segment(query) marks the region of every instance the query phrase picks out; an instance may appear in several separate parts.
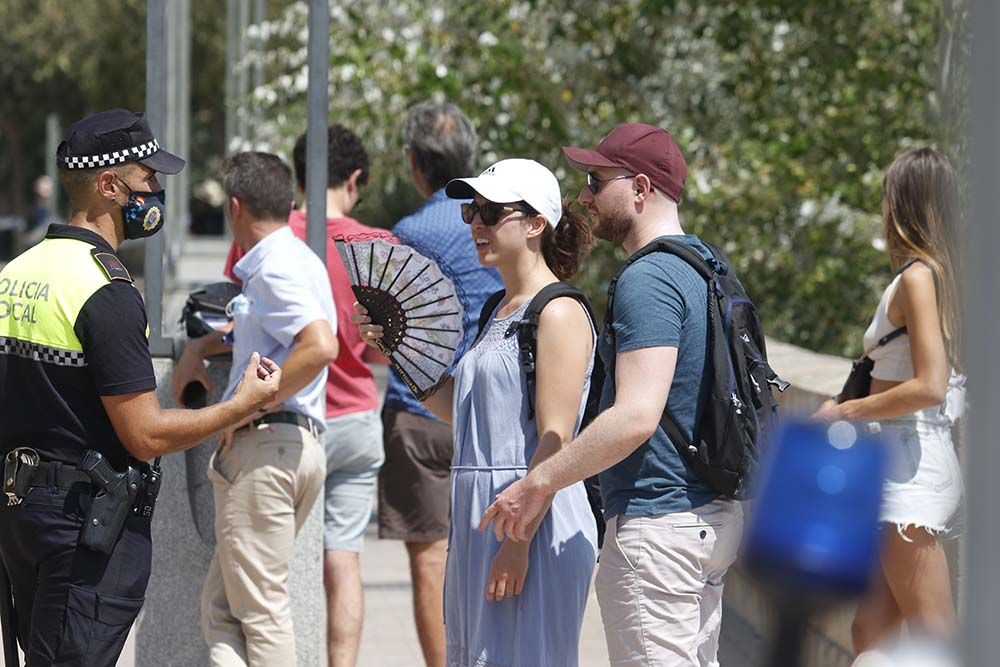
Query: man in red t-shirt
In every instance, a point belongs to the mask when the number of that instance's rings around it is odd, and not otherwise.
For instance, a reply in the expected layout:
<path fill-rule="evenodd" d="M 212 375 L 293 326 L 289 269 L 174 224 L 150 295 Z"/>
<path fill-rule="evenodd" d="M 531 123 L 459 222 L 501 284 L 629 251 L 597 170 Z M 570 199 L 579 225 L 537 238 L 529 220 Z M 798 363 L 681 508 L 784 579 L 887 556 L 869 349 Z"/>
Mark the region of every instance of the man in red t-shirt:
<path fill-rule="evenodd" d="M 357 660 L 363 616 L 363 592 L 360 573 L 359 553 L 363 550 L 363 533 L 369 521 L 378 474 L 384 459 L 382 424 L 376 386 L 368 363 L 387 363 L 385 359 L 362 341 L 358 328 L 350 322 L 355 299 L 348 276 L 333 242 L 333 238 L 377 237 L 396 242 L 391 232 L 366 226 L 347 216 L 359 200 L 359 192 L 368 180 L 369 158 L 359 138 L 350 130 L 335 124 L 328 129 L 327 268 L 337 311 L 339 354 L 329 368 L 326 390 L 326 430 L 323 437 L 327 456 L 324 520 L 324 576 L 328 613 L 328 663 L 330 667 L 353 666 Z M 306 180 L 306 137 L 304 133 L 296 142 L 293 153 L 294 170 L 300 192 L 304 190 Z M 289 228 L 301 239 L 306 240 L 306 216 L 304 208 L 290 213 Z M 227 258 L 225 273 L 229 279 L 238 282 L 231 269 L 243 253 L 234 242 Z"/>

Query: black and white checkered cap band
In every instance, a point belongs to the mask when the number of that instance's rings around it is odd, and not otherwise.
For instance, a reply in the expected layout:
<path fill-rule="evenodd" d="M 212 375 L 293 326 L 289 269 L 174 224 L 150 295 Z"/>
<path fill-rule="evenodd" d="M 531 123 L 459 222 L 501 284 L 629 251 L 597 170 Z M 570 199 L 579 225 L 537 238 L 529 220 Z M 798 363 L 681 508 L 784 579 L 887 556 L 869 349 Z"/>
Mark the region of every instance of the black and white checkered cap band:
<path fill-rule="evenodd" d="M 67 169 L 84 169 L 109 166 L 142 159 L 158 151 L 159 147 L 158 141 L 154 139 L 144 144 L 119 151 L 97 155 L 78 157 L 65 157 L 64 162 Z"/>
<path fill-rule="evenodd" d="M 0 336 L 0 354 L 7 354 L 32 360 L 61 366 L 78 367 L 83 367 L 87 366 L 86 358 L 84 352 L 67 350 L 42 345 L 7 337 Z"/>

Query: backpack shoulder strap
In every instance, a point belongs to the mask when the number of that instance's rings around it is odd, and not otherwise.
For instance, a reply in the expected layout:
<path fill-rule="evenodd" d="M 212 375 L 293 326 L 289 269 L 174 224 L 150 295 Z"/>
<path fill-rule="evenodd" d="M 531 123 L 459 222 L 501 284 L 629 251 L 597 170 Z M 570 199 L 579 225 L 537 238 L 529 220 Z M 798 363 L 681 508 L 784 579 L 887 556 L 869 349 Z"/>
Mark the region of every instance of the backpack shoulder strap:
<path fill-rule="evenodd" d="M 564 282 L 556 282 L 543 287 L 532 299 L 525 311 L 522 322 L 531 322 L 536 328 L 542 312 L 549 302 L 557 298 L 568 297 L 576 299 L 585 309 L 592 320 L 594 316 L 592 307 L 585 293 L 574 285 Z"/>
<path fill-rule="evenodd" d="M 696 270 L 707 281 L 711 281 L 715 273 L 716 267 L 702 256 L 699 252 L 689 245 L 683 242 L 661 237 L 651 242 L 630 256 L 619 269 L 609 285 L 607 295 L 607 307 L 605 315 L 605 326 L 612 321 L 613 313 L 614 295 L 618 282 L 625 270 L 635 262 L 645 256 L 654 252 L 666 252 L 680 257 Z M 715 246 L 708 246 L 717 257 Z M 722 264 L 723 260 L 716 260 L 716 264 Z"/>
<path fill-rule="evenodd" d="M 714 278 L 718 261 L 712 262 L 708 260 L 691 245 L 678 241 L 667 239 L 660 239 L 650 245 L 656 245 L 658 250 L 662 252 L 667 252 L 679 257 L 697 271 L 706 281 L 710 281 Z M 715 252 L 715 248 L 710 248 L 714 256 Z"/>
<path fill-rule="evenodd" d="M 592 324 L 596 322 L 591 304 L 584 292 L 570 283 L 558 282 L 546 286 L 533 297 L 527 307 L 523 317 L 516 325 L 517 337 L 522 367 L 525 371 L 527 390 L 529 395 L 528 408 L 528 419 L 534 419 L 537 329 L 541 314 L 547 304 L 556 298 L 569 297 L 576 299 L 586 310 Z"/>
<path fill-rule="evenodd" d="M 478 340 L 490 318 L 505 295 L 505 290 L 499 290 L 488 297 L 483 306 L 480 313 L 478 323 L 478 328 L 475 340 Z"/>
<path fill-rule="evenodd" d="M 688 243 L 662 237 L 651 242 L 629 257 L 616 274 L 609 286 L 607 308 L 605 315 L 605 333 L 613 337 L 614 331 L 611 325 L 613 320 L 614 295 L 618 280 L 627 268 L 637 260 L 653 252 L 666 252 L 679 257 L 694 269 L 709 283 L 715 279 L 717 271 L 726 272 L 728 268 L 728 260 L 723 252 L 715 246 L 705 244 L 716 259 L 708 260 Z M 678 446 L 689 446 L 669 410 L 665 408 L 660 423 L 668 437 Z M 613 377 L 613 366 L 611 372 Z"/>

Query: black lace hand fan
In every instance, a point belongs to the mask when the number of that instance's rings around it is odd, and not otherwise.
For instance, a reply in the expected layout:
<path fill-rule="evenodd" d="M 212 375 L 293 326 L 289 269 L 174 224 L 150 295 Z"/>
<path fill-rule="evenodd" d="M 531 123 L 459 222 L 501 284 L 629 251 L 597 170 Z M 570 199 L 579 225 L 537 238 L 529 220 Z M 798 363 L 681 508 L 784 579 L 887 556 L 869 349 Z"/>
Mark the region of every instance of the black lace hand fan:
<path fill-rule="evenodd" d="M 405 245 L 396 245 L 379 238 L 354 241 L 335 239 L 336 248 L 345 266 L 358 302 L 366 308 L 373 324 L 383 326 L 383 338 L 377 341 L 378 347 L 390 361 L 414 396 L 421 400 L 433 393 L 446 378 L 445 373 L 452 365 L 463 338 L 463 310 L 453 284 L 434 262 Z"/>

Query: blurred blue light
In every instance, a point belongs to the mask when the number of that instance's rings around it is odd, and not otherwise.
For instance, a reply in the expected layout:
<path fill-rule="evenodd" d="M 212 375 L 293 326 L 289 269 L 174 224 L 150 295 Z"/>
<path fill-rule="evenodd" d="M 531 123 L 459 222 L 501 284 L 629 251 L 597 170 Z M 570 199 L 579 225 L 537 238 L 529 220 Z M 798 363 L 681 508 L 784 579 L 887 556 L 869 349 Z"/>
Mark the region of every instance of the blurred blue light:
<path fill-rule="evenodd" d="M 877 558 L 879 545 L 878 517 L 885 471 L 886 449 L 879 440 L 843 422 L 834 426 L 813 422 L 787 422 L 782 428 L 765 458 L 757 484 L 757 499 L 754 503 L 744 554 L 749 567 L 772 585 L 805 596 L 812 594 L 824 597 L 853 597 L 866 589 Z"/>

